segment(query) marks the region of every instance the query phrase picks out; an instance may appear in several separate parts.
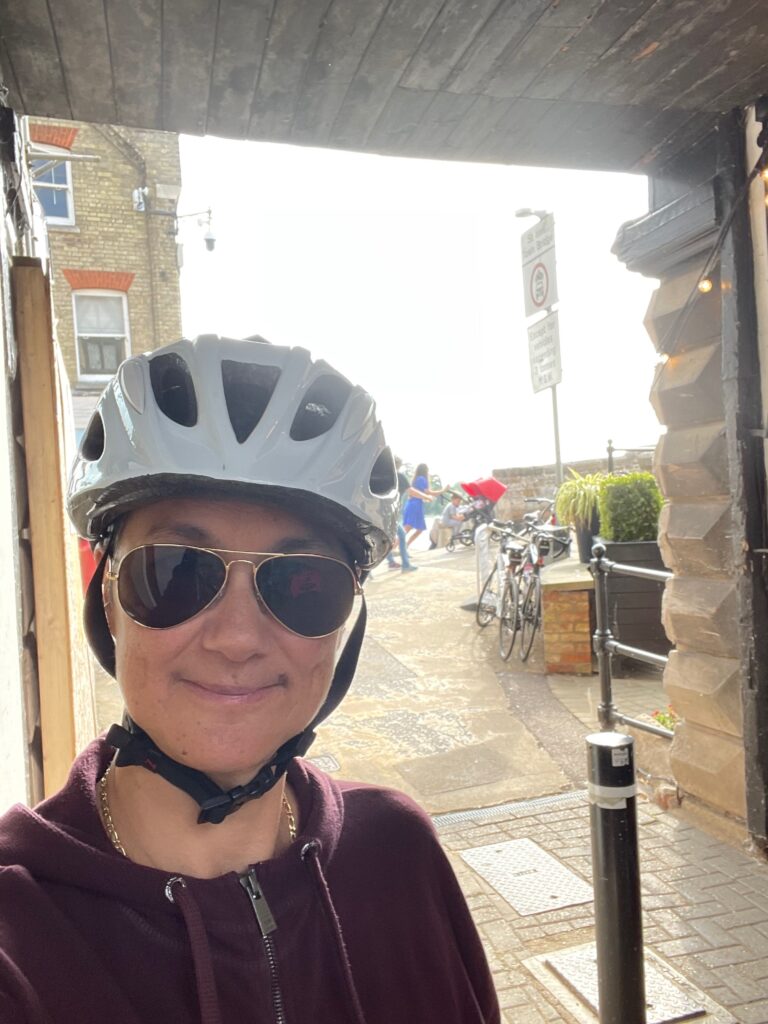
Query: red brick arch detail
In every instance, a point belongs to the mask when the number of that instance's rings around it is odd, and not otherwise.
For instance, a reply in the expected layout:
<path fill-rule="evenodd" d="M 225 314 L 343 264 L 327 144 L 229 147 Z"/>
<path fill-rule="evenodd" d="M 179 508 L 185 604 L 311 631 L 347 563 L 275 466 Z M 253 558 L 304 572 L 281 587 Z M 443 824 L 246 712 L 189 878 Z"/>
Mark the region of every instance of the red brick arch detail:
<path fill-rule="evenodd" d="M 91 289 L 100 289 L 127 292 L 136 276 L 134 272 L 125 272 L 63 268 L 63 273 L 72 290 Z"/>
<path fill-rule="evenodd" d="M 55 146 L 71 150 L 79 129 L 75 127 L 61 125 L 32 123 L 29 128 L 30 140 L 36 143 Z"/>

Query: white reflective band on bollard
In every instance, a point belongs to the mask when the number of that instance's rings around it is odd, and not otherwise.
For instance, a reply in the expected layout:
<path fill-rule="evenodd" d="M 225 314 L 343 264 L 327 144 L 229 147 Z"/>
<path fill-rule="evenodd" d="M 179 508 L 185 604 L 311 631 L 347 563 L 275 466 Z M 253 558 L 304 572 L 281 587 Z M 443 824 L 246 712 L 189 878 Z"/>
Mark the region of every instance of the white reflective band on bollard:
<path fill-rule="evenodd" d="M 588 794 L 590 803 L 607 810 L 619 810 L 626 809 L 626 800 L 637 796 L 637 789 L 636 785 L 620 787 L 611 787 L 588 782 Z"/>

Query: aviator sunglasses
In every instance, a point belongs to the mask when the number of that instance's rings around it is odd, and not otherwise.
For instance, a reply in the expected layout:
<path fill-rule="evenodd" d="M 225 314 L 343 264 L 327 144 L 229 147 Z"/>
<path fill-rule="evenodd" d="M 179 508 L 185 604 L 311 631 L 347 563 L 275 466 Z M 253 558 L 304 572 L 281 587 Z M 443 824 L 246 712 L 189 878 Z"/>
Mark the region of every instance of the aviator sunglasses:
<path fill-rule="evenodd" d="M 360 583 L 350 566 L 335 558 L 323 555 L 243 552 L 164 543 L 142 545 L 129 551 L 104 574 L 116 582 L 118 600 L 124 611 L 140 625 L 155 629 L 171 628 L 191 619 L 205 610 L 223 593 L 231 566 L 241 562 L 251 565 L 255 593 L 263 608 L 288 631 L 306 638 L 321 638 L 338 630 L 349 617 L 355 595 L 361 593 Z"/>

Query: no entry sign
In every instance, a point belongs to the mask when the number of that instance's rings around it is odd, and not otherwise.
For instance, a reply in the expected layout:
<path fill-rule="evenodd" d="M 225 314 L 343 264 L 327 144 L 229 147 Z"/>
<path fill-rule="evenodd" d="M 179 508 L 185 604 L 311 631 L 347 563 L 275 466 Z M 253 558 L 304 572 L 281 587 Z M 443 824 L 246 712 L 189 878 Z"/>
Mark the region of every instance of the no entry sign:
<path fill-rule="evenodd" d="M 549 214 L 522 235 L 521 242 L 523 269 L 525 312 L 526 317 L 530 317 L 552 306 L 558 299 L 557 288 L 554 231 L 554 216 Z"/>

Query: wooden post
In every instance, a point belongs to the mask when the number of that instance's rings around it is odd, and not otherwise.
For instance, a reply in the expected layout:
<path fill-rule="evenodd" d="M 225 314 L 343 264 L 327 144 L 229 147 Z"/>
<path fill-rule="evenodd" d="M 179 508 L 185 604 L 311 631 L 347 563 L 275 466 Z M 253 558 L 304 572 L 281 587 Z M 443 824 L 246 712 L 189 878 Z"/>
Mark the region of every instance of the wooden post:
<path fill-rule="evenodd" d="M 16 338 L 18 343 L 30 515 L 43 760 L 45 794 L 50 795 L 63 785 L 76 752 L 96 733 L 90 673 L 80 619 L 82 596 L 79 580 L 76 538 L 68 526 L 64 507 L 67 439 L 63 404 L 65 381 L 61 380 L 52 333 L 50 286 L 38 259 L 16 258 L 12 268 L 12 290 Z"/>

